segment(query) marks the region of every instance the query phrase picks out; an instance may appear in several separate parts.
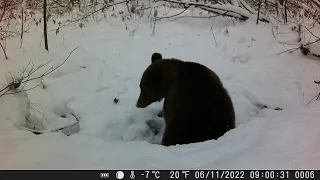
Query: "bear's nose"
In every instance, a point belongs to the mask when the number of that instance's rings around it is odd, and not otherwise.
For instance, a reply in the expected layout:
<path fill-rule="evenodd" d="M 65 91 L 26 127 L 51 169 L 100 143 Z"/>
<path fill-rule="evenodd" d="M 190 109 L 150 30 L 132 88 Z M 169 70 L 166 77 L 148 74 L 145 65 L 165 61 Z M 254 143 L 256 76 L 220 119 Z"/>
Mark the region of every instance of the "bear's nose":
<path fill-rule="evenodd" d="M 142 94 L 140 94 L 138 99 L 136 103 L 136 107 L 138 108 L 142 108 L 144 103 L 143 103 L 142 99 L 144 99 Z"/>
<path fill-rule="evenodd" d="M 140 104 L 138 100 L 136 103 L 136 107 L 139 108 L 143 107 L 141 105 L 141 102 Z"/>

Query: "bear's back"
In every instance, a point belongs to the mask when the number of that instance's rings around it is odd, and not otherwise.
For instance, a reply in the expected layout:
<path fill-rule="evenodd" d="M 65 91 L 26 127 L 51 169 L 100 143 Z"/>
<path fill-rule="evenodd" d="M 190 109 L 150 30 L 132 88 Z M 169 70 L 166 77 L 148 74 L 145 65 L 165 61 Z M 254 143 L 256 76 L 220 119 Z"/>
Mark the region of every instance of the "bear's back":
<path fill-rule="evenodd" d="M 179 70 L 179 72 L 177 84 L 179 89 L 184 92 L 186 96 L 190 94 L 189 100 L 192 99 L 193 101 L 205 103 L 205 102 L 210 103 L 216 104 L 210 100 L 215 100 L 220 99 L 221 96 L 225 96 L 226 90 L 225 90 L 221 81 L 219 77 L 211 70 L 205 66 L 197 63 L 191 62 L 184 62 Z"/>
<path fill-rule="evenodd" d="M 176 131 L 176 133 L 180 133 L 179 138 L 180 144 L 186 143 L 199 142 L 211 139 L 216 139 L 221 136 L 230 129 L 234 128 L 234 109 L 230 98 L 227 92 L 224 88 L 219 78 L 215 73 L 205 66 L 194 62 L 183 62 L 178 69 L 178 74 L 176 83 L 172 87 L 170 95 L 166 97 L 164 106 L 165 110 L 164 114 L 166 119 L 166 123 L 169 124 L 169 128 Z"/>
<path fill-rule="evenodd" d="M 179 69 L 179 80 L 182 84 L 186 86 L 190 86 L 199 85 L 204 87 L 206 86 L 209 88 L 212 84 L 213 83 L 218 85 L 222 84 L 220 80 L 216 74 L 211 70 L 205 66 L 198 63 L 192 62 L 184 62 Z"/>

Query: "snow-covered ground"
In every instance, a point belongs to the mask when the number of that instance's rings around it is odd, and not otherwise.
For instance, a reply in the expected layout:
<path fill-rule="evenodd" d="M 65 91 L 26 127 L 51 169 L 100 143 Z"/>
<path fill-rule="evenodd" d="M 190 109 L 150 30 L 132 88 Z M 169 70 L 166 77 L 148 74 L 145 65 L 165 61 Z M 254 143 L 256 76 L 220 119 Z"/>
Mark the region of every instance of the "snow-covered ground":
<path fill-rule="evenodd" d="M 44 50 L 41 29 L 25 35 L 22 50 L 18 38 L 8 41 L 9 60 L 2 60 L 0 72 L 3 77 L 1 81 L 5 87 L 7 72 L 19 71 L 31 61 L 35 64 L 43 64 L 51 60 L 55 63 L 61 63 L 75 47 L 81 45 L 70 57 L 65 64 L 42 80 L 43 85 L 25 93 L 0 97 L 0 168 L 11 169 L 93 169 L 102 168 L 114 169 L 118 168 L 177 169 L 186 168 L 237 169 L 320 169 L 320 102 L 314 101 L 306 106 L 311 99 L 316 96 L 320 89 L 313 81 L 320 80 L 319 70 L 320 61 L 302 56 L 299 52 L 290 54 L 286 53 L 280 55 L 276 54 L 287 49 L 277 41 L 290 41 L 296 37 L 289 35 L 273 38 L 270 25 L 261 23 L 257 26 L 254 19 L 244 23 L 237 23 L 219 18 L 212 22 L 207 19 L 198 19 L 184 18 L 174 21 L 164 20 L 156 24 L 155 36 L 151 36 L 150 22 L 146 19 L 128 22 L 131 29 L 137 28 L 134 34 L 129 33 L 119 18 L 109 18 L 98 23 L 86 24 L 86 28 L 70 27 L 62 29 L 58 35 L 54 33 L 49 35 L 49 53 Z M 155 117 L 163 103 L 155 103 L 144 109 L 135 108 L 135 104 L 139 94 L 139 81 L 144 70 L 149 64 L 153 52 L 159 52 L 165 57 L 173 57 L 188 61 L 195 61 L 206 65 L 218 74 L 232 97 L 236 113 L 236 127 L 219 139 L 200 143 L 167 147 L 159 145 L 161 134 L 155 136 L 145 123 L 152 118 L 163 125 L 163 119 Z M 79 120 L 80 132 L 69 136 L 59 132 L 48 132 L 40 135 L 16 127 L 24 125 L 26 116 L 41 123 L 39 128 L 50 130 L 58 129 Z M 40 83 L 39 79 L 28 84 L 26 89 Z M 258 108 L 257 104 L 264 104 L 271 108 L 263 109 Z M 283 111 L 272 110 L 279 106 Z M 114 98 L 119 98 L 119 103 L 114 103 Z M 28 99 L 30 103 L 30 111 L 28 111 Z M 291 29 L 281 29 L 286 32 Z"/>

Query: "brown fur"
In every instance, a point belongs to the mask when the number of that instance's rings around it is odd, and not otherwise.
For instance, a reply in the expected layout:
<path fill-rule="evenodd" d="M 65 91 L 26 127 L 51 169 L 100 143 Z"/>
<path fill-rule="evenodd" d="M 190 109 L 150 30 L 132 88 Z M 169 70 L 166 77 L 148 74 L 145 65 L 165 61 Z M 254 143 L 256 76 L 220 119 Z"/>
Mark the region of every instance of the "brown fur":
<path fill-rule="evenodd" d="M 176 59 L 159 59 L 154 61 L 145 71 L 141 79 L 140 86 L 141 92 L 138 100 L 136 106 L 142 108 L 149 106 L 153 102 L 159 101 L 165 97 L 163 113 L 166 125 L 164 135 L 162 141 L 162 145 L 169 146 L 171 145 L 195 143 L 218 138 L 231 129 L 235 128 L 235 115 L 233 105 L 228 93 L 222 84 L 218 76 L 212 71 L 206 67 L 200 64 L 191 62 L 186 62 Z"/>

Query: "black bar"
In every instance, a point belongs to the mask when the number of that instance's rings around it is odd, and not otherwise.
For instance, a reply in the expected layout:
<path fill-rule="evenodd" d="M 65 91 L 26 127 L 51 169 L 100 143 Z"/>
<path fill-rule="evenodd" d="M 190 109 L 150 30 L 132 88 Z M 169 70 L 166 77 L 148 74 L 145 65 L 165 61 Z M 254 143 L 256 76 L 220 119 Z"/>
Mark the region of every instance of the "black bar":
<path fill-rule="evenodd" d="M 225 180 L 229 179 L 270 180 L 278 180 L 282 179 L 286 180 L 307 179 L 320 179 L 320 170 L 118 170 L 50 170 L 0 170 L 0 180 L 19 180 L 17 179 L 26 180 L 75 180 L 114 180 L 118 179 L 129 180 L 143 180 L 147 179 L 154 180 L 183 179 L 200 179 Z"/>

